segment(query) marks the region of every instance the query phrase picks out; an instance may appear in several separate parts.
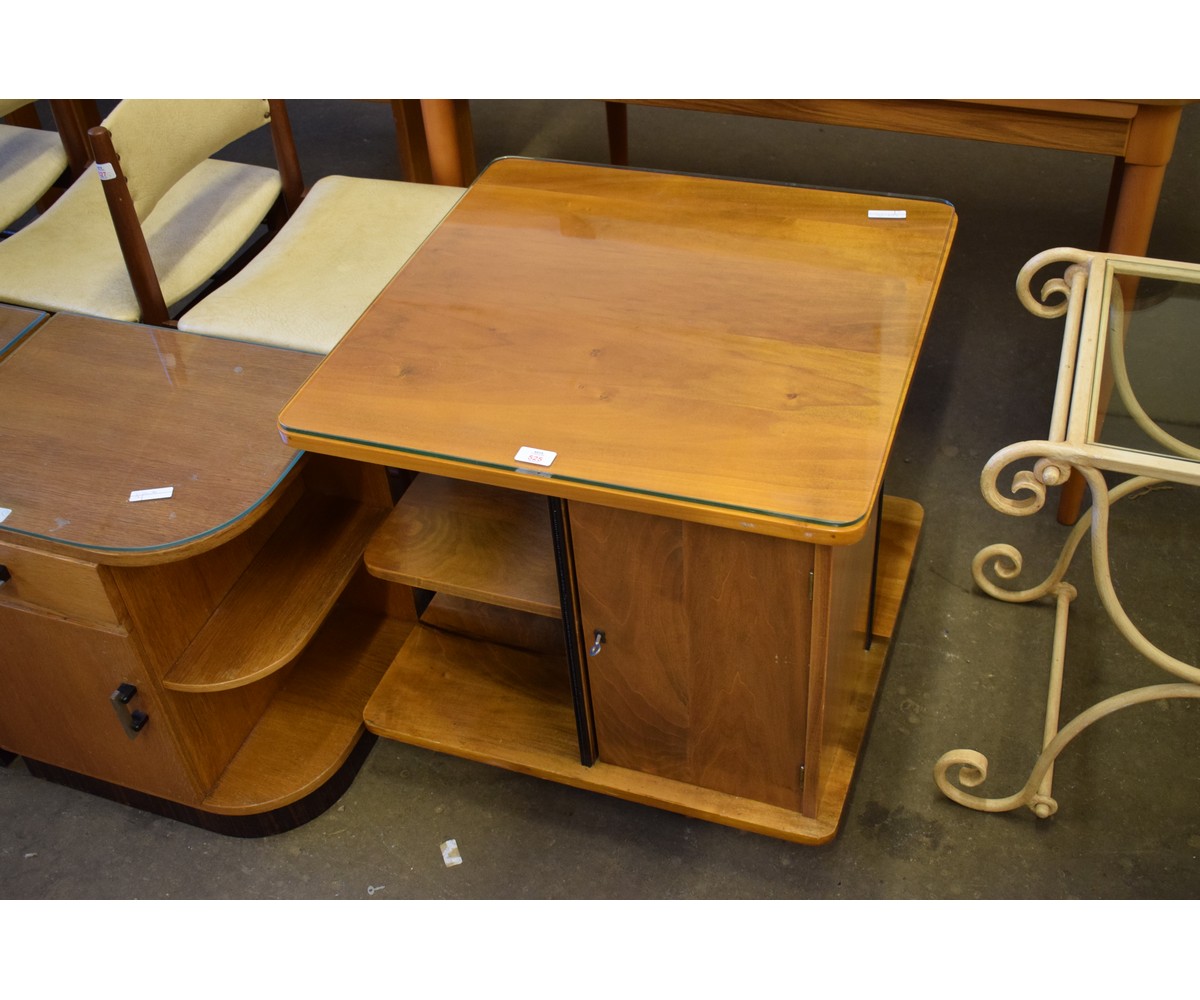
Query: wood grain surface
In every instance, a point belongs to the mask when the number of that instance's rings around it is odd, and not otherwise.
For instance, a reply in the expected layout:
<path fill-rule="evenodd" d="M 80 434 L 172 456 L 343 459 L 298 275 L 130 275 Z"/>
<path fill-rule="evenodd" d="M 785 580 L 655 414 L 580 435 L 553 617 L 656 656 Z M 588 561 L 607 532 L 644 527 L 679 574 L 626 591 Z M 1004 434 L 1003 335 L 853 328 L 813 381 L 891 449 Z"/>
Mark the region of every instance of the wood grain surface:
<path fill-rule="evenodd" d="M 39 538 L 38 548 L 60 546 L 60 551 L 89 550 L 106 562 L 134 562 L 179 557 L 181 547 L 209 548 L 240 522 L 260 515 L 271 491 L 297 457 L 279 438 L 273 425 L 280 406 L 318 362 L 315 356 L 60 313 L 29 335 L 0 362 L 0 450 L 0 507 L 12 509 L 0 531 Z M 170 499 L 129 502 L 132 491 L 171 486 L 174 491 Z"/>
<path fill-rule="evenodd" d="M 296 446 L 544 493 L 821 541 L 855 541 L 865 529 L 953 233 L 955 213 L 946 203 L 600 167 L 510 159 L 493 164 L 279 416 L 284 437 Z M 558 452 L 550 467 L 524 466 L 513 458 L 523 445 Z M 906 213 L 904 218 L 867 218 L 873 208 Z"/>
<path fill-rule="evenodd" d="M 606 643 L 587 661 L 599 757 L 604 762 L 799 810 L 803 785 L 812 608 L 808 595 L 814 552 L 812 545 L 574 502 L 570 510 L 584 637 L 603 630 Z"/>
<path fill-rule="evenodd" d="M 363 556 L 370 572 L 383 579 L 557 618 L 561 613 L 547 501 L 539 496 L 422 474 L 408 488 L 392 513 L 376 532 Z"/>

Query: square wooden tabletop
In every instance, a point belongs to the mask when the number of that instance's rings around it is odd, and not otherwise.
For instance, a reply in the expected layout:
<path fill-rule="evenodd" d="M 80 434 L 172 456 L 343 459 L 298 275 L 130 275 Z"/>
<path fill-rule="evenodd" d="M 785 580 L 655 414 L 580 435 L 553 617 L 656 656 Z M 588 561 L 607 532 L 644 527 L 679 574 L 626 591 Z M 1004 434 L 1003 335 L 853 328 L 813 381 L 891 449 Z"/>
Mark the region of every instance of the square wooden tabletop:
<path fill-rule="evenodd" d="M 539 492 L 821 542 L 854 542 L 869 518 L 955 229 L 955 210 L 946 202 L 515 158 L 494 162 L 279 415 L 284 439 L 298 447 Z"/>

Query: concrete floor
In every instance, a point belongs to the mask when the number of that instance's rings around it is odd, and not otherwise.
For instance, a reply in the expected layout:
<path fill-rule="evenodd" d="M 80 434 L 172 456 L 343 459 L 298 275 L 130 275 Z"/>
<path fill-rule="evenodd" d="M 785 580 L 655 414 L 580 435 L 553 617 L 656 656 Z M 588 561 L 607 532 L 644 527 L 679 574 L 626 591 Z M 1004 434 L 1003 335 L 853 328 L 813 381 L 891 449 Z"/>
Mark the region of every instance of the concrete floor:
<path fill-rule="evenodd" d="M 980 467 L 1002 445 L 1046 434 L 1061 332 L 1059 324 L 1027 315 L 1012 290 L 1017 271 L 1030 256 L 1053 246 L 1095 247 L 1110 172 L 1105 158 L 966 142 L 639 109 L 630 112 L 630 155 L 636 165 L 945 198 L 959 210 L 959 231 L 888 471 L 888 491 L 923 503 L 927 527 L 841 834 L 827 847 L 803 847 L 381 740 L 350 790 L 327 813 L 293 832 L 260 840 L 226 838 L 32 778 L 19 761 L 0 771 L 0 896 L 11 899 L 242 898 L 517 899 L 992 899 L 1195 898 L 1200 890 L 1200 706 L 1186 700 L 1142 706 L 1100 723 L 1069 747 L 1055 770 L 1056 817 L 1041 822 L 1026 810 L 1000 816 L 975 813 L 943 799 L 931 779 L 933 764 L 945 750 L 970 746 L 988 755 L 993 769 L 985 788 L 1004 795 L 1023 784 L 1038 746 L 1052 622 L 1048 607 L 1008 606 L 986 598 L 972 586 L 970 559 L 984 544 L 1009 540 L 1023 549 L 1036 571 L 1049 565 L 1063 532 L 1050 509 L 1020 521 L 992 512 L 977 491 Z M 1200 561 L 1190 526 L 1200 522 L 1196 492 L 1180 488 L 1150 494 L 1114 514 L 1114 573 L 1131 612 L 1153 638 L 1184 660 L 1200 660 L 1194 610 Z M 506 153 L 605 161 L 603 107 L 592 102 L 479 102 L 473 106 L 480 163 Z M 387 110 L 356 102 L 298 102 L 291 107 L 307 181 L 331 172 L 398 177 Z M 1084 557 L 1072 576 L 1081 591 L 1072 619 L 1063 717 L 1118 689 L 1167 679 L 1139 660 L 1099 611 Z M 1150 251 L 1155 256 L 1200 261 L 1200 106 L 1186 111 Z M 447 838 L 457 839 L 464 863 L 448 869 L 438 849 Z"/>

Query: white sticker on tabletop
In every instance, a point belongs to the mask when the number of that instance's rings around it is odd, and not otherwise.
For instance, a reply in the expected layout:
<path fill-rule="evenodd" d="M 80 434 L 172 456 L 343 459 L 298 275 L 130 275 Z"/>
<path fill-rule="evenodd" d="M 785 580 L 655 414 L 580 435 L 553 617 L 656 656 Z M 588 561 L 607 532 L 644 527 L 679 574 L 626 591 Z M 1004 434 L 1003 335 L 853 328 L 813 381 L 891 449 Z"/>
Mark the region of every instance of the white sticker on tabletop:
<path fill-rule="evenodd" d="M 6 520 L 12 512 L 12 510 L 8 508 L 0 507 L 0 523 Z"/>
<path fill-rule="evenodd" d="M 161 499 L 169 498 L 173 496 L 173 486 L 159 488 L 139 490 L 132 491 L 129 497 L 129 502 L 134 502 Z"/>
<path fill-rule="evenodd" d="M 111 163 L 96 163 L 96 169 L 102 181 L 112 180 L 117 177 L 115 169 Z"/>
<path fill-rule="evenodd" d="M 868 210 L 868 218 L 881 219 L 905 219 L 907 215 L 907 210 L 875 209 L 873 210 Z"/>
<path fill-rule="evenodd" d="M 553 463 L 557 456 L 557 452 L 527 447 L 521 447 L 516 454 L 515 460 L 521 462 L 547 467 Z"/>

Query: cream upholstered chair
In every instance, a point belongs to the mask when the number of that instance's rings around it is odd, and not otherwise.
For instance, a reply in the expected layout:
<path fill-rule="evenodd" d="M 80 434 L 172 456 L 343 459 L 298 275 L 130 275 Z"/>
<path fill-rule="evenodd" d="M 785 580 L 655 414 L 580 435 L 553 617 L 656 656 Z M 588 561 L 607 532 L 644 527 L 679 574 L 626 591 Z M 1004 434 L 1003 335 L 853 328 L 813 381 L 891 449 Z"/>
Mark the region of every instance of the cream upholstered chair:
<path fill-rule="evenodd" d="M 190 295 L 212 277 L 244 246 L 278 200 L 282 185 L 278 170 L 212 159 L 211 155 L 243 135 L 270 123 L 270 110 L 266 100 L 123 100 L 100 126 L 112 138 L 111 159 L 98 159 L 95 170 L 85 172 L 45 213 L 0 244 L 0 301 L 53 311 L 72 311 L 123 321 L 167 322 L 166 308 Z M 137 219 L 161 310 L 147 311 L 145 295 L 135 290 L 110 213 L 102 178 L 122 178 L 128 208 Z"/>
<path fill-rule="evenodd" d="M 33 207 L 51 188 L 68 167 L 68 155 L 58 132 L 0 122 L 0 229 L 6 229 Z M 33 104 L 33 100 L 0 100 L 0 119 Z"/>
<path fill-rule="evenodd" d="M 318 353 L 330 351 L 463 194 L 463 188 L 397 181 L 329 176 L 318 181 L 282 229 L 244 269 L 178 318 L 180 330 Z"/>

